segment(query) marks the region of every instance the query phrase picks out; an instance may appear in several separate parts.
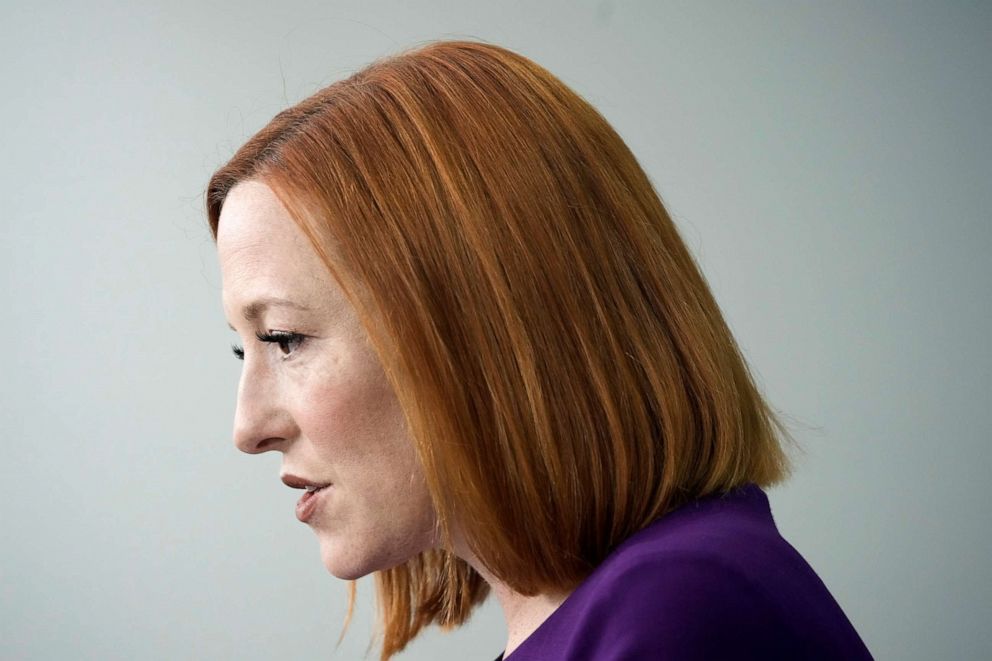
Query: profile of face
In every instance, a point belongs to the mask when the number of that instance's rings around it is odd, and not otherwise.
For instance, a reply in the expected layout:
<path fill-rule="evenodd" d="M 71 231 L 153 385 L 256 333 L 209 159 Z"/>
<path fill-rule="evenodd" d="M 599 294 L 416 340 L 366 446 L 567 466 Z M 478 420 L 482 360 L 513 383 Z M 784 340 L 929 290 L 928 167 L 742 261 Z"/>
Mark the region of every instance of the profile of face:
<path fill-rule="evenodd" d="M 363 328 L 347 298 L 271 188 L 260 181 L 248 180 L 235 185 L 226 197 L 219 222 L 217 246 L 222 275 L 224 315 L 242 340 L 243 361 L 234 426 L 234 442 L 241 451 L 254 454 L 272 450 L 283 453 L 281 479 L 299 488 L 303 483 L 328 486 L 312 494 L 303 493 L 296 515 L 309 524 L 318 537 L 323 563 L 330 573 L 345 580 L 397 565 L 436 544 L 434 511 L 402 410 Z"/>

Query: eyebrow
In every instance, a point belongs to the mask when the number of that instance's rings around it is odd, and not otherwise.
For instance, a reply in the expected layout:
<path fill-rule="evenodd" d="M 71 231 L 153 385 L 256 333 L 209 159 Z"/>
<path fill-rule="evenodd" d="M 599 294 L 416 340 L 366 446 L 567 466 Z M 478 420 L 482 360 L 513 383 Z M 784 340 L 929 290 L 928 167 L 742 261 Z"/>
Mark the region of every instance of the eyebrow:
<path fill-rule="evenodd" d="M 285 298 L 271 297 L 267 297 L 252 302 L 246 305 L 242 309 L 242 317 L 249 322 L 257 320 L 264 312 L 268 307 L 286 307 L 301 311 L 309 312 L 310 308 Z M 233 326 L 229 323 L 228 325 L 231 330 L 235 330 Z"/>

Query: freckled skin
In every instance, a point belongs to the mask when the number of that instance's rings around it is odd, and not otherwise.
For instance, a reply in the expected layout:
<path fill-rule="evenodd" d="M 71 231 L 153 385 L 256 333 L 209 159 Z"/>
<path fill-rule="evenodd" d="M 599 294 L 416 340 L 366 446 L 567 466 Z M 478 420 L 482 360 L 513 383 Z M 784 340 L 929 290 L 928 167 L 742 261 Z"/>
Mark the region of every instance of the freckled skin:
<path fill-rule="evenodd" d="M 247 453 L 283 452 L 282 471 L 321 483 L 332 483 L 309 524 L 318 537 L 323 563 L 331 574 L 348 580 L 399 564 L 438 543 L 434 531 L 435 515 L 401 408 L 349 302 L 269 186 L 258 181 L 245 181 L 235 186 L 226 197 L 219 224 L 217 243 L 223 286 L 223 305 L 227 319 L 240 336 L 245 353 L 234 424 L 234 443 Z M 287 299 L 310 310 L 302 311 L 286 306 L 269 305 L 254 322 L 241 316 L 244 305 L 272 296 Z M 260 342 L 255 332 L 292 331 L 307 336 L 300 345 L 290 345 L 288 356 L 279 344 Z"/>

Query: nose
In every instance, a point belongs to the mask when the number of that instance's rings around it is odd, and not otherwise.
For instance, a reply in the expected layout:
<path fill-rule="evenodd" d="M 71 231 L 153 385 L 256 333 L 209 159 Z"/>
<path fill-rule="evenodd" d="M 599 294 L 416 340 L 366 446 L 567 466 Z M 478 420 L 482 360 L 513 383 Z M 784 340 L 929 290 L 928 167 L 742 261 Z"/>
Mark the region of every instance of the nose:
<path fill-rule="evenodd" d="M 263 369 L 249 365 L 246 359 L 239 384 L 236 410 L 234 422 L 233 437 L 235 446 L 242 451 L 251 454 L 257 454 L 271 450 L 284 451 L 297 435 L 298 430 L 289 411 L 281 404 L 279 389 L 265 373 Z"/>

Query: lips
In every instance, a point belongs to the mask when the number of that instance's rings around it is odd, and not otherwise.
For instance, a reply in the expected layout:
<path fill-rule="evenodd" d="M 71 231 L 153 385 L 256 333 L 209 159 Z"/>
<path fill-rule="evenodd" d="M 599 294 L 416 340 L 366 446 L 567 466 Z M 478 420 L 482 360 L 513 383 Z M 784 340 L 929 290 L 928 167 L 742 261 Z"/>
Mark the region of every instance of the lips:
<path fill-rule="evenodd" d="M 306 523 L 313 515 L 323 498 L 323 494 L 327 491 L 330 485 L 312 490 L 307 490 L 299 500 L 296 506 L 296 517 L 302 522 Z"/>
<path fill-rule="evenodd" d="M 281 475 L 281 481 L 289 487 L 297 489 L 303 489 L 311 487 L 323 488 L 330 485 L 330 483 L 326 483 L 297 476 L 293 474 L 288 473 Z"/>
<path fill-rule="evenodd" d="M 300 489 L 305 489 L 305 492 L 296 504 L 296 516 L 302 522 L 307 522 L 313 515 L 323 498 L 325 491 L 332 485 L 328 483 L 323 483 L 287 473 L 281 476 L 282 482 L 291 488 Z"/>

